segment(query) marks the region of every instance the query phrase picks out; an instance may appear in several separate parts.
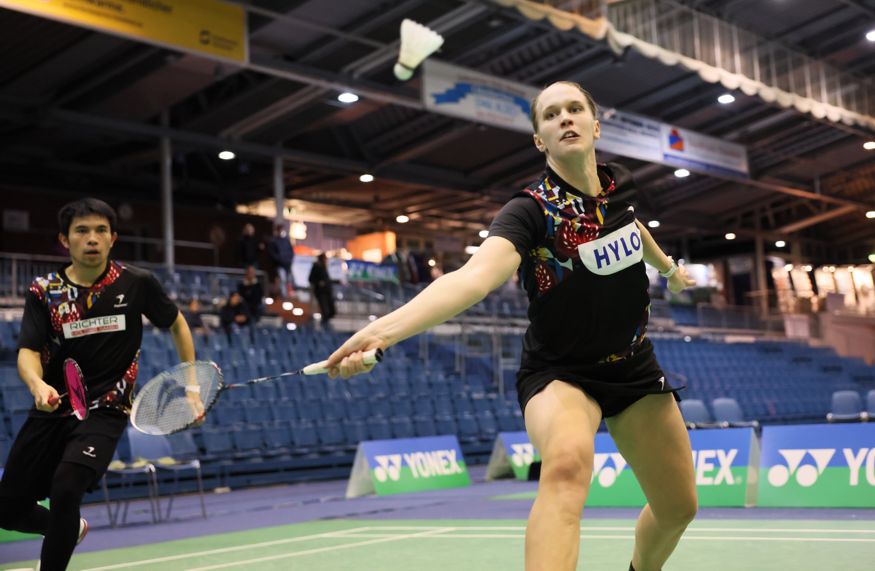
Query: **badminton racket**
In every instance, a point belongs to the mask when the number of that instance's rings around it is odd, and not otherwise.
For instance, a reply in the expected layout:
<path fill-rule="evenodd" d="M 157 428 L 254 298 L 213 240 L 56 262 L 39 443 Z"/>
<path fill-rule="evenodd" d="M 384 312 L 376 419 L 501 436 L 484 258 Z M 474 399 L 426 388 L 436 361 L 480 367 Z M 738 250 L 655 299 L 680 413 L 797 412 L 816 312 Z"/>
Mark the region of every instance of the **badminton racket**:
<path fill-rule="evenodd" d="M 81 370 L 76 361 L 71 358 L 66 358 L 63 365 L 64 379 L 67 390 L 67 392 L 56 397 L 51 397 L 48 402 L 50 405 L 54 405 L 67 396 L 74 415 L 80 421 L 87 419 L 89 413 L 87 388 L 84 382 L 84 377 Z"/>
<path fill-rule="evenodd" d="M 328 373 L 327 361 L 314 363 L 295 371 L 258 378 L 238 383 L 225 383 L 221 369 L 212 361 L 195 361 L 180 364 L 154 377 L 141 388 L 134 400 L 131 413 L 131 425 L 141 432 L 152 435 L 168 435 L 184 430 L 200 423 L 224 391 L 296 375 L 314 375 Z M 380 348 L 363 353 L 363 362 L 368 366 L 382 361 L 383 353 Z"/>

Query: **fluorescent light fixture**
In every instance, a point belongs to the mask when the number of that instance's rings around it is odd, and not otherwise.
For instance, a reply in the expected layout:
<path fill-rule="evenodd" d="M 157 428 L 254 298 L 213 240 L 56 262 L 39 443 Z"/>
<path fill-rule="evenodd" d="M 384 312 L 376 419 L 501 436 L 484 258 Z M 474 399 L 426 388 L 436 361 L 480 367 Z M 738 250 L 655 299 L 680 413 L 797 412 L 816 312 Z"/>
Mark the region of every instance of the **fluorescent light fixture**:
<path fill-rule="evenodd" d="M 660 222 L 657 220 L 650 220 L 646 225 L 650 228 L 656 228 L 660 227 Z"/>
<path fill-rule="evenodd" d="M 282 309 L 286 311 L 289 311 L 293 309 L 293 303 L 288 301 L 286 301 L 282 303 Z"/>
<path fill-rule="evenodd" d="M 732 95 L 727 93 L 719 96 L 717 100 L 720 104 L 724 104 L 724 105 L 732 103 L 735 101 L 735 97 Z"/>
<path fill-rule="evenodd" d="M 339 94 L 337 98 L 340 102 L 348 104 L 356 102 L 360 99 L 356 94 L 349 92 L 344 92 Z"/>
<path fill-rule="evenodd" d="M 396 217 L 396 222 L 401 224 L 409 222 L 410 218 L 406 215 L 402 214 Z"/>
<path fill-rule="evenodd" d="M 371 174 L 366 173 L 361 175 L 360 174 L 359 180 L 364 183 L 368 183 L 373 182 L 375 177 Z"/>
<path fill-rule="evenodd" d="M 476 246 L 470 245 L 472 246 L 466 246 L 464 250 L 466 254 L 472 255 L 478 251 L 479 247 L 480 246 Z"/>
<path fill-rule="evenodd" d="M 775 246 L 778 248 L 782 248 L 786 246 L 786 242 L 783 240 L 779 240 L 775 242 Z"/>
<path fill-rule="evenodd" d="M 487 230 L 481 230 L 478 235 L 479 235 L 479 237 L 484 239 L 488 237 L 489 233 L 489 231 Z"/>
<path fill-rule="evenodd" d="M 875 219 L 875 210 L 869 210 L 871 211 L 867 211 L 865 215 L 867 219 Z"/>
<path fill-rule="evenodd" d="M 685 178 L 689 176 L 690 175 L 690 171 L 686 169 L 682 168 L 681 168 L 674 171 L 674 175 L 678 178 Z"/>
<path fill-rule="evenodd" d="M 224 150 L 218 153 L 218 157 L 223 160 L 231 160 L 235 158 L 236 157 L 235 153 L 229 150 Z"/>
<path fill-rule="evenodd" d="M 875 141 L 868 141 L 863 144 L 864 151 L 865 150 L 875 150 Z"/>
<path fill-rule="evenodd" d="M 724 236 L 726 240 L 732 240 L 736 239 L 736 234 L 732 232 L 728 232 Z"/>

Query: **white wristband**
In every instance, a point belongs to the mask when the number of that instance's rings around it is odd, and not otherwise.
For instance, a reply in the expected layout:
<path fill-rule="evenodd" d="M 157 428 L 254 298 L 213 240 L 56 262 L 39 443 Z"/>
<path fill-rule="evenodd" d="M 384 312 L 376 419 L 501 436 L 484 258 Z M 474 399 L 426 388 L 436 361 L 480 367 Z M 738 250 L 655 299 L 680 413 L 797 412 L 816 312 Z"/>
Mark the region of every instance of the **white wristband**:
<path fill-rule="evenodd" d="M 672 258 L 668 257 L 671 262 L 671 267 L 667 271 L 663 272 L 659 272 L 660 275 L 665 278 L 671 278 L 679 268 Z"/>
<path fill-rule="evenodd" d="M 185 390 L 188 393 L 195 393 L 200 394 L 201 390 L 200 386 L 198 385 L 186 385 Z"/>

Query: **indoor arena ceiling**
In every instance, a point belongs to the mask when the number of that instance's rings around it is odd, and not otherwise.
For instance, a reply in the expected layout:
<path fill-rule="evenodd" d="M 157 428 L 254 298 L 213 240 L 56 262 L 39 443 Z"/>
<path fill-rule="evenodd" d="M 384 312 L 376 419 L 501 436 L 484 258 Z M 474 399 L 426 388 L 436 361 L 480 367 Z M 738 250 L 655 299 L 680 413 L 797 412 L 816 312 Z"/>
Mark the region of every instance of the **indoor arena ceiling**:
<path fill-rule="evenodd" d="M 0 187 L 62 190 L 125 199 L 158 201 L 160 184 L 158 136 L 172 138 L 176 203 L 233 206 L 272 198 L 273 155 L 283 155 L 287 197 L 303 200 L 313 211 L 355 208 L 343 220 L 360 228 L 399 228 L 394 217 L 403 212 L 424 228 L 473 237 L 516 190 L 542 170 L 543 159 L 526 135 L 426 112 L 419 101 L 419 75 L 404 84 L 393 77 L 400 20 L 408 17 L 440 31 L 446 41 L 436 59 L 537 87 L 561 78 L 581 82 L 601 104 L 746 145 L 752 180 L 750 184 L 698 174 L 678 180 L 670 167 L 608 156 L 631 166 L 639 182 L 641 219 L 659 218 L 656 238 L 708 255 L 751 250 L 750 237 L 758 226 L 772 242 L 779 237 L 803 244 L 803 257 L 848 260 L 875 250 L 875 223 L 863 214 L 875 208 L 875 152 L 862 149 L 875 132 L 822 120 L 739 93 L 730 107 L 715 101 L 726 90 L 683 68 L 664 65 L 630 50 L 618 56 L 605 44 L 576 31 L 564 31 L 487 0 L 258 0 L 244 3 L 249 17 L 250 66 L 239 67 L 0 8 L 0 146 Z M 875 0 L 686 0 L 673 5 L 702 11 L 871 82 L 875 77 L 875 44 L 863 38 L 875 25 Z M 350 106 L 336 101 L 342 85 L 362 96 Z M 218 160 L 217 152 L 228 145 L 238 153 L 234 161 Z M 722 234 L 731 231 L 740 235 L 735 244 L 726 244 Z M 358 182 L 363 171 L 377 176 L 373 183 Z M 576 1 L 550 3 L 560 9 L 573 9 Z"/>

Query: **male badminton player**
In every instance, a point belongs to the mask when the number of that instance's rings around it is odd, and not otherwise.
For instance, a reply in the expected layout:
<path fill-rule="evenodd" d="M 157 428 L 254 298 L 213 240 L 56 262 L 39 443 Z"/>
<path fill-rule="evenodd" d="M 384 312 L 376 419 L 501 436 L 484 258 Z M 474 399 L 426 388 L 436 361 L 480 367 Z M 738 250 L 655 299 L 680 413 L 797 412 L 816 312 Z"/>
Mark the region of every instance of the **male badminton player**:
<path fill-rule="evenodd" d="M 142 314 L 158 327 L 170 329 L 180 360 L 194 361 L 193 339 L 184 318 L 150 272 L 109 259 L 110 251 L 117 237 L 115 210 L 100 200 L 86 198 L 64 205 L 58 213 L 59 241 L 70 252 L 70 263 L 49 274 L 35 279 L 27 293 L 19 340 L 18 365 L 20 376 L 34 397 L 34 406 L 12 445 L 0 485 L 0 526 L 7 529 L 44 535 L 39 565 L 42 571 L 65 570 L 75 546 L 87 531 L 87 523 L 80 516 L 80 503 L 85 492 L 93 488 L 105 472 L 127 423 L 138 366 L 139 349 L 142 337 Z M 78 363 L 87 388 L 89 414 L 83 421 L 73 417 L 61 366 L 70 357 Z M 35 503 L 49 496 L 51 510 Z"/>
<path fill-rule="evenodd" d="M 650 306 L 645 262 L 659 270 L 675 293 L 695 283 L 658 246 L 646 228 L 638 222 L 628 197 L 634 188 L 629 171 L 617 164 L 596 165 L 594 143 L 601 135 L 596 106 L 590 95 L 577 84 L 558 81 L 540 92 L 531 105 L 535 145 L 546 157 L 546 169 L 539 179 L 509 201 L 497 215 L 482 246 L 460 270 L 442 276 L 406 305 L 364 327 L 329 357 L 332 374 L 345 377 L 371 369 L 361 363 L 361 351 L 390 346 L 446 320 L 474 304 L 508 280 L 518 267 L 530 301 L 529 320 L 516 387 L 529 435 L 542 458 L 539 490 L 526 527 L 526 570 L 561 571 L 576 569 L 580 539 L 580 519 L 592 477 L 595 433 L 603 416 L 620 452 L 632 468 L 648 501 L 638 519 L 630 568 L 639 571 L 660 571 L 697 511 L 697 500 L 689 439 L 674 396 L 678 387 L 672 387 L 659 367 L 646 331 Z"/>

